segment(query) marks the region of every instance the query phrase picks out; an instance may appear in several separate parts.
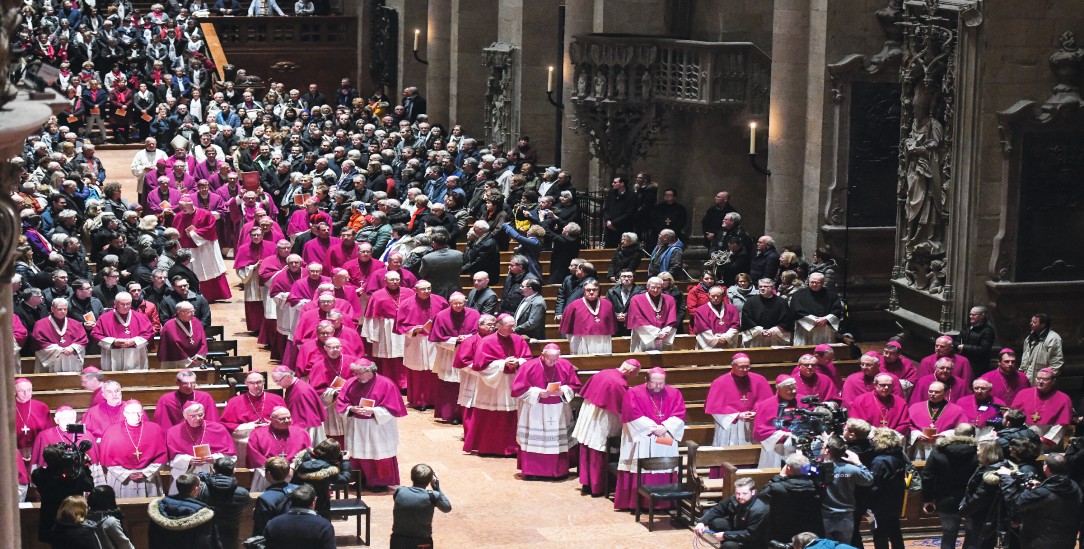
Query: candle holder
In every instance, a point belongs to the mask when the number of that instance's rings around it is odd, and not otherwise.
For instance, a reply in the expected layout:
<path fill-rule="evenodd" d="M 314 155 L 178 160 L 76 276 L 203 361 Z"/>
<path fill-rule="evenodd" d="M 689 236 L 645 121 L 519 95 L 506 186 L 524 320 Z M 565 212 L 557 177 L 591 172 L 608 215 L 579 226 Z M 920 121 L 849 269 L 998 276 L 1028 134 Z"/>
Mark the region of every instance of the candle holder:
<path fill-rule="evenodd" d="M 551 90 L 547 90 L 547 98 L 550 104 L 559 110 L 565 109 L 563 103 L 560 103 L 555 100 L 553 94 L 555 93 Z"/>
<path fill-rule="evenodd" d="M 419 56 L 419 52 L 416 48 L 413 52 L 414 58 L 420 63 L 424 65 L 428 65 L 428 62 Z"/>
<path fill-rule="evenodd" d="M 771 176 L 771 172 L 769 169 L 760 167 L 757 162 L 758 153 L 752 152 L 748 154 L 750 162 L 753 169 L 759 173 L 766 176 Z"/>

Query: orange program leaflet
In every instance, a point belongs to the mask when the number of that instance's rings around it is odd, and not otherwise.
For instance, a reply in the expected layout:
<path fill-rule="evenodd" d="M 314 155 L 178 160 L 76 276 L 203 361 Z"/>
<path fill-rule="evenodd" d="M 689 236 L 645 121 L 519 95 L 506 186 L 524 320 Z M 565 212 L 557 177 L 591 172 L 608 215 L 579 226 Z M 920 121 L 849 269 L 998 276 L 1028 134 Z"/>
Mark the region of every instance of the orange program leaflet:
<path fill-rule="evenodd" d="M 195 458 L 204 459 L 211 457 L 211 449 L 209 444 L 200 444 L 193 446 L 193 455 Z"/>
<path fill-rule="evenodd" d="M 330 388 L 338 390 L 341 389 L 345 384 L 346 380 L 339 376 L 336 376 L 330 384 Z"/>
<path fill-rule="evenodd" d="M 84 314 L 83 318 L 85 322 L 95 322 L 95 318 L 93 312 L 88 312 Z"/>
<path fill-rule="evenodd" d="M 660 445 L 667 446 L 674 446 L 675 442 L 674 438 L 669 436 L 657 436 L 655 439 L 655 443 Z"/>
<path fill-rule="evenodd" d="M 359 406 L 364 407 L 371 408 L 375 406 L 375 400 L 367 398 L 362 398 L 360 401 Z"/>
<path fill-rule="evenodd" d="M 310 194 L 298 194 L 294 196 L 294 204 L 300 206 L 304 205 L 305 202 L 313 196 Z"/>
<path fill-rule="evenodd" d="M 560 390 L 560 382 L 549 382 L 547 386 L 547 391 L 551 393 L 556 392 Z"/>

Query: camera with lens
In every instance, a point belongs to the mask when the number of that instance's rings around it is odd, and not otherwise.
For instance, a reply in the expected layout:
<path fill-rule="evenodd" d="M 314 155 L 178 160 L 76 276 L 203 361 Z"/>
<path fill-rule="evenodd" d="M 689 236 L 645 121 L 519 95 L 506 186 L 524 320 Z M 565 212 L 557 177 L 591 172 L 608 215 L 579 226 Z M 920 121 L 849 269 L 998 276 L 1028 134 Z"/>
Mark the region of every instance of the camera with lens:
<path fill-rule="evenodd" d="M 792 544 L 787 542 L 783 542 L 774 540 L 769 540 L 768 544 L 771 549 L 792 549 Z"/>
<path fill-rule="evenodd" d="M 823 402 L 817 395 L 809 395 L 802 398 L 801 402 L 810 407 L 807 409 L 799 408 L 788 410 L 774 421 L 775 427 L 789 431 L 795 440 L 795 447 L 812 460 L 820 454 L 822 444 L 820 434 L 841 434 L 848 418 L 846 409 L 841 407 L 835 402 Z"/>
<path fill-rule="evenodd" d="M 87 453 L 92 448 L 91 440 L 79 440 L 80 436 L 85 434 L 85 424 L 68 424 L 65 430 L 68 434 L 75 435 L 71 443 L 57 443 L 64 448 L 60 459 L 56 465 L 63 474 L 72 478 L 82 475 L 90 463 Z"/>

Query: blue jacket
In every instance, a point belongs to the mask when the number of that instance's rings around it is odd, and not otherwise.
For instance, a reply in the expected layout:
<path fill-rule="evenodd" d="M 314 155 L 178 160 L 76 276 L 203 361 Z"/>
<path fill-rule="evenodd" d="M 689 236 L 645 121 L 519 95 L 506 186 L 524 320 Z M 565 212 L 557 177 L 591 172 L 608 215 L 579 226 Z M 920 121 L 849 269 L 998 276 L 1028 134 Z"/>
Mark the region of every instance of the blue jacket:
<path fill-rule="evenodd" d="M 293 508 L 288 512 L 269 521 L 264 530 L 264 534 L 267 540 L 267 549 L 335 549 L 336 545 L 334 528 L 328 520 L 318 515 L 313 510 Z"/>

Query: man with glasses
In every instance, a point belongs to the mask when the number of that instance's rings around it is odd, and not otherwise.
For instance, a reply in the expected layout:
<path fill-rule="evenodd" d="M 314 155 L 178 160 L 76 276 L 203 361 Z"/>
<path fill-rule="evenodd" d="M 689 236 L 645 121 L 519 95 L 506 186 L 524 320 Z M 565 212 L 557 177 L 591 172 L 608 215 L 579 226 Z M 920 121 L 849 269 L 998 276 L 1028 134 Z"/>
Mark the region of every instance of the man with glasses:
<path fill-rule="evenodd" d="M 763 278 L 758 281 L 758 295 L 749 297 L 742 308 L 741 321 L 742 336 L 745 347 L 765 347 L 791 344 L 794 321 L 791 309 L 784 299 L 777 297 L 774 282 L 771 278 Z"/>
<path fill-rule="evenodd" d="M 187 301 L 181 301 L 175 308 L 175 317 L 163 324 L 158 353 L 161 369 L 171 369 L 197 367 L 205 362 L 208 350 L 206 334 L 201 323 L 195 319 L 195 307 Z"/>
<path fill-rule="evenodd" d="M 190 370 L 185 369 L 178 372 L 176 376 L 178 389 L 162 395 L 157 402 L 154 414 L 154 422 L 161 426 L 164 431 L 184 421 L 183 411 L 192 402 L 200 403 L 205 407 L 206 421 L 219 422 L 219 416 L 214 398 L 207 392 L 198 390 L 197 375 Z"/>
<path fill-rule="evenodd" d="M 825 276 L 821 273 L 814 273 L 809 275 L 806 287 L 798 290 L 793 296 L 790 303 L 796 318 L 794 330 L 794 345 L 812 345 L 835 342 L 841 321 L 844 315 L 842 302 L 834 290 L 825 288 Z"/>
<path fill-rule="evenodd" d="M 585 281 L 583 285 L 583 296 L 567 305 L 560 320 L 560 332 L 569 339 L 569 353 L 574 355 L 589 354 L 612 354 L 612 340 L 617 328 L 615 321 L 612 304 L 606 299 L 600 297 L 600 284 L 593 278 Z"/>
<path fill-rule="evenodd" d="M 1059 446 L 1065 435 L 1066 427 L 1071 424 L 1072 414 L 1072 404 L 1069 396 L 1055 388 L 1057 373 L 1051 368 L 1043 368 L 1035 375 L 1035 386 L 1021 391 L 1016 396 L 1011 406 L 1024 413 L 1027 425 L 1041 437 L 1045 451 Z"/>
<path fill-rule="evenodd" d="M 895 392 L 898 386 L 895 378 L 888 373 L 881 373 L 874 378 L 874 390 L 863 394 L 855 398 L 851 403 L 848 409 L 850 418 L 864 420 L 874 427 L 882 427 L 892 429 L 906 437 L 909 433 L 911 426 L 908 416 L 908 408 L 905 400 Z"/>
<path fill-rule="evenodd" d="M 105 371 L 145 370 L 149 368 L 147 346 L 154 336 L 153 326 L 150 321 L 143 313 L 133 310 L 131 295 L 126 292 L 116 294 L 113 310 L 105 313 L 99 318 L 91 333 L 91 337 L 101 348 L 101 368 Z"/>
<path fill-rule="evenodd" d="M 686 409 L 684 400 L 680 391 L 666 384 L 666 372 L 661 368 L 652 368 L 648 373 L 648 383 L 630 388 L 623 396 L 621 418 L 623 424 L 617 481 L 614 499 L 615 510 L 627 510 L 636 508 L 637 491 L 639 484 L 638 459 L 652 457 L 674 457 L 679 455 L 679 446 L 684 434 Z M 648 485 L 674 482 L 672 471 L 643 473 L 643 482 Z"/>
<path fill-rule="evenodd" d="M 168 459 L 164 428 L 148 420 L 139 401 L 131 400 L 123 405 L 123 421 L 108 428 L 102 436 L 99 448 L 101 465 L 104 472 L 106 484 L 110 485 L 118 498 L 143 497 L 153 497 L 162 495 L 159 472 Z"/>
<path fill-rule="evenodd" d="M 876 378 L 880 371 L 880 360 L 876 353 L 871 351 L 862 355 L 859 360 L 860 371 L 848 376 L 843 384 L 842 393 L 842 403 L 844 407 L 850 408 L 855 399 L 867 393 L 874 391 L 876 387 Z M 902 396 L 902 390 L 897 381 L 893 386 L 892 393 L 898 396 Z"/>
<path fill-rule="evenodd" d="M 747 354 L 739 352 L 732 357 L 731 371 L 715 379 L 708 390 L 704 411 L 712 416 L 714 423 L 714 433 L 712 446 L 732 446 L 753 444 L 752 432 L 756 413 L 754 409 L 758 402 L 772 397 L 772 391 L 766 378 L 762 375 L 751 371 L 751 360 Z"/>
<path fill-rule="evenodd" d="M 691 331 L 696 337 L 700 349 L 731 348 L 740 347 L 741 342 L 740 321 L 740 313 L 738 309 L 725 301 L 725 289 L 721 286 L 712 286 L 708 291 L 708 303 L 697 308 L 692 316 Z"/>
<path fill-rule="evenodd" d="M 178 275 L 173 277 L 173 291 L 167 294 L 158 307 L 160 320 L 164 323 L 175 316 L 176 305 L 185 300 L 194 306 L 195 315 L 200 321 L 205 329 L 211 326 L 211 312 L 208 301 L 202 296 L 190 290 L 190 283 L 184 276 Z"/>
<path fill-rule="evenodd" d="M 291 462 L 298 453 L 312 446 L 311 438 L 306 431 L 293 425 L 292 415 L 289 409 L 284 406 L 274 408 L 270 415 L 270 423 L 256 428 L 249 437 L 246 464 L 248 468 L 254 470 L 250 492 L 262 492 L 269 484 L 264 469 L 267 459 L 273 456 L 279 456 Z"/>
<path fill-rule="evenodd" d="M 259 372 L 250 372 L 245 379 L 246 392 L 239 393 L 228 401 L 221 417 L 221 423 L 231 432 L 237 453 L 237 463 L 246 463 L 249 436 L 257 427 L 269 424 L 271 412 L 277 408 L 286 406 L 284 399 L 280 396 L 266 391 L 264 375 Z"/>
<path fill-rule="evenodd" d="M 515 311 L 514 318 L 516 322 L 515 332 L 531 340 L 545 339 L 546 335 L 546 304 L 541 292 L 541 284 L 538 278 L 525 278 L 520 285 L 520 292 L 523 297 Z"/>
<path fill-rule="evenodd" d="M 212 465 L 217 458 L 228 457 L 232 460 L 236 455 L 235 445 L 226 427 L 220 423 L 207 421 L 205 407 L 198 402 L 191 402 L 183 410 L 183 421 L 165 431 L 171 477 L 175 480 L 183 473 L 208 474 L 212 472 Z M 176 485 L 167 490 L 169 494 L 176 493 Z"/>
<path fill-rule="evenodd" d="M 647 291 L 632 297 L 629 301 L 626 323 L 632 334 L 630 345 L 630 353 L 656 350 L 660 351 L 671 349 L 677 330 L 677 307 L 673 297 L 662 292 L 663 282 L 659 277 L 652 277 L 647 282 Z"/>

